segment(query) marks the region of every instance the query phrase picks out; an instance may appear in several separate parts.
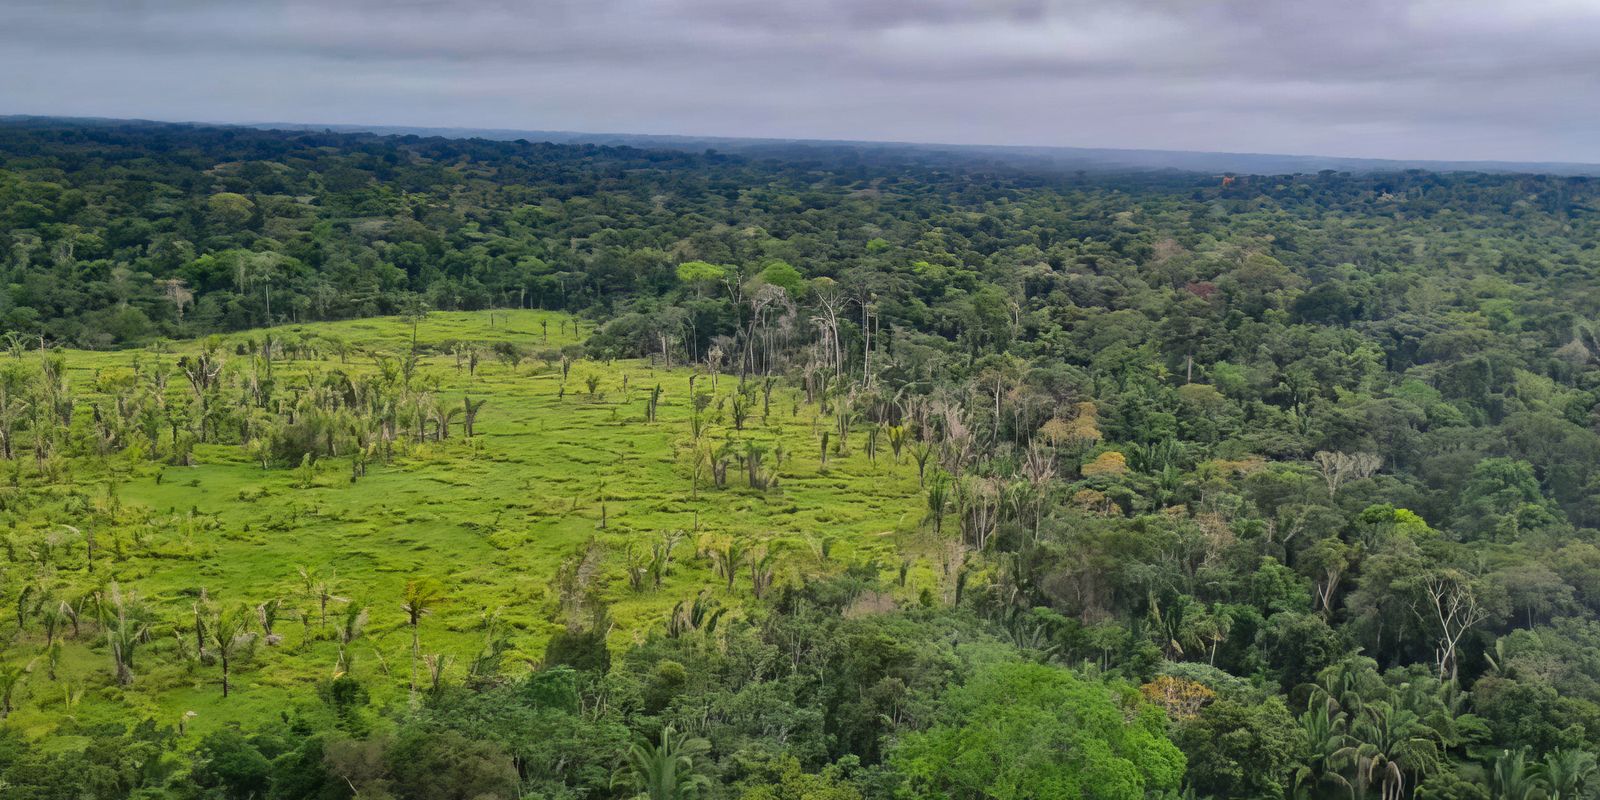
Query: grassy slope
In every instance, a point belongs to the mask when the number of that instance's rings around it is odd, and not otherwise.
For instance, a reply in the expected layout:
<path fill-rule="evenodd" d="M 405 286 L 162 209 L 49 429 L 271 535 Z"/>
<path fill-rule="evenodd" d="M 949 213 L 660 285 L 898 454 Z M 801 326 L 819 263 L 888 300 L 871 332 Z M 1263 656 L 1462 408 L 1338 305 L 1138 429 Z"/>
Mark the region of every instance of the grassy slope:
<path fill-rule="evenodd" d="M 514 369 L 487 357 L 473 379 L 446 354 L 426 359 L 444 394 L 489 398 L 470 446 L 456 432 L 448 442 L 421 448 L 353 484 L 344 459 L 325 461 L 312 489 L 296 488 L 293 470 L 263 470 L 235 446 L 202 446 L 195 468 L 135 465 L 118 493 L 123 504 L 146 506 L 164 519 L 146 548 L 132 547 L 113 567 L 119 581 L 162 609 L 155 641 L 140 651 L 137 683 L 125 692 L 110 681 L 110 657 L 96 635 L 69 643 L 58 683 L 49 682 L 38 665 L 22 685 L 15 721 L 38 733 L 53 729 L 69 712 L 81 721 L 152 716 L 166 724 L 193 710 L 192 731 L 278 712 L 289 704 L 315 705 L 310 686 L 333 673 L 338 647 L 329 628 L 281 620 L 282 646 L 259 648 L 237 676 L 237 694 L 222 701 L 217 668 L 191 665 L 177 655 L 174 635 L 185 635 L 193 589 L 203 587 L 221 602 L 259 602 L 273 596 L 291 597 L 295 610 L 310 607 L 298 590 L 297 565 L 337 571 L 337 593 L 370 602 L 368 633 L 355 647 L 355 670 L 380 702 L 402 702 L 410 674 L 409 637 L 399 605 L 407 579 L 429 575 L 444 583 L 449 600 L 422 623 L 423 651 L 454 655 L 457 680 L 483 641 L 481 619 L 493 611 L 509 626 L 514 648 L 507 669 L 538 658 L 559 622 L 554 575 L 592 536 L 606 550 L 597 584 L 612 607 L 614 646 L 662 629 L 673 605 L 706 587 L 735 608 L 750 591 L 746 573 L 731 594 L 694 550 L 723 536 L 768 543 L 779 556 L 779 581 L 877 557 L 888 571 L 899 564 L 898 550 L 915 550 L 922 503 L 912 460 L 895 466 L 885 443 L 875 464 L 866 458 L 861 434 L 820 472 L 816 431 L 830 426 L 790 388 L 776 389 L 766 423 L 757 416 L 738 437 L 783 444 L 780 489 L 752 493 L 734 465 L 727 489 L 705 489 L 691 502 L 685 452 L 690 434 L 689 370 L 640 362 L 576 363 L 562 399 L 560 369 L 534 359 Z M 558 315 L 526 311 L 485 313 L 432 314 L 418 326 L 421 342 L 510 340 L 538 349 L 576 341 Z M 692 533 L 675 552 L 679 566 L 660 591 L 632 592 L 624 575 L 624 552 L 631 541 L 647 546 L 671 528 Z M 409 325 L 393 319 L 289 327 L 279 333 L 335 334 L 363 348 L 402 352 L 410 335 Z M 130 364 L 134 353 L 69 353 L 75 387 L 88 387 L 96 369 Z M 73 472 L 93 497 L 104 495 L 105 467 L 79 458 Z M 23 663 L 42 652 L 42 635 L 32 631 L 7 650 L 9 660 Z M 337 357 L 278 365 L 280 376 L 340 368 Z M 913 571 L 907 595 L 934 584 L 935 558 L 924 558 Z M 664 391 L 657 423 L 644 423 L 645 398 L 658 382 Z M 191 508 L 218 520 L 212 527 L 181 523 Z M 607 486 L 608 526 L 598 529 L 600 480 Z M 70 710 L 63 698 L 71 685 L 86 689 L 82 702 Z M 599 398 L 585 395 L 583 375 L 600 374 Z M 707 435 L 715 443 L 733 432 L 726 416 Z M 95 580 L 67 566 L 64 580 L 83 587 Z M 345 370 L 371 370 L 370 358 L 352 354 Z M 829 564 L 817 555 L 824 536 L 834 541 Z M 737 385 L 726 375 L 718 381 L 719 397 Z M 544 343 L 540 320 L 549 321 L 549 345 Z"/>

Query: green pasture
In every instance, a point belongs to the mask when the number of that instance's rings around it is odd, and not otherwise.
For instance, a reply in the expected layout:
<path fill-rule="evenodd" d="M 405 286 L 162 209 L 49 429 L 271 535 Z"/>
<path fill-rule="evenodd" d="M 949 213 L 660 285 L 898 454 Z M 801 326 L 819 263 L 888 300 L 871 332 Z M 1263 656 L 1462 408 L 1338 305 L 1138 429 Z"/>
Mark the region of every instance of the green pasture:
<path fill-rule="evenodd" d="M 67 475 L 46 486 L 31 478 L 24 458 L 12 467 L 14 492 L 37 493 L 28 511 L 9 515 L 15 541 L 48 544 L 61 553 L 49 575 L 28 575 L 14 562 L 5 574 L 13 598 L 22 583 L 80 589 L 115 581 L 157 608 L 161 620 L 139 651 L 133 686 L 117 687 L 106 645 L 91 624 L 64 644 L 54 681 L 46 675 L 43 634 L 31 626 L 5 650 L 8 663 L 27 666 L 10 719 L 32 732 L 71 733 L 66 723 L 127 722 L 146 717 L 196 730 L 318 705 L 315 684 L 334 675 L 340 647 L 333 632 L 343 603 L 334 602 L 324 628 L 300 585 L 299 567 L 333 577 L 336 595 L 368 604 L 367 631 L 350 646 L 353 670 L 378 703 L 405 703 L 411 674 L 411 634 L 400 606 L 406 581 L 429 577 L 443 584 L 446 600 L 420 624 L 421 651 L 453 658 L 446 680 L 459 680 L 484 642 L 488 617 L 510 634 L 507 672 L 525 671 L 542 657 L 545 642 L 573 616 L 560 588 L 563 565 L 582 573 L 583 594 L 607 603 L 614 647 L 664 632 L 673 606 L 706 590 L 736 617 L 751 597 L 748 570 L 742 570 L 729 591 L 707 552 L 733 540 L 775 554 L 777 584 L 875 560 L 893 585 L 904 559 L 912 563 L 901 600 L 942 586 L 941 556 L 922 531 L 923 502 L 912 458 L 895 459 L 881 439 L 876 459 L 868 459 L 864 432 L 820 464 L 820 433 L 836 425 L 793 388 L 779 384 L 764 415 L 759 400 L 743 431 L 735 431 L 727 405 L 738 378 L 718 376 L 701 441 L 758 441 L 780 478 L 777 489 L 751 490 L 737 465 L 729 469 L 726 488 L 713 488 L 707 468 L 696 497 L 691 492 L 691 369 L 642 362 L 573 362 L 564 381 L 561 363 L 537 357 L 587 336 L 561 315 L 530 311 L 430 314 L 415 325 L 416 339 L 426 351 L 419 373 L 445 396 L 488 399 L 469 442 L 458 424 L 445 442 L 419 444 L 353 482 L 348 459 L 324 458 L 309 482 L 298 469 L 264 469 L 237 445 L 201 445 L 192 467 L 170 466 L 124 454 L 71 456 Z M 222 699 L 219 669 L 183 657 L 178 638 L 191 634 L 192 604 L 201 589 L 217 604 L 286 599 L 277 645 L 258 641 L 236 672 L 234 695 Z M 376 370 L 371 352 L 405 353 L 414 330 L 407 320 L 381 319 L 276 328 L 272 335 L 311 342 L 317 356 L 274 363 L 280 392 L 330 370 Z M 197 345 L 177 342 L 163 352 L 67 352 L 75 392 L 91 395 L 100 372 L 178 356 Z M 634 591 L 625 575 L 629 546 L 646 549 L 674 529 L 684 532 L 663 587 Z M 125 517 L 147 520 L 137 531 L 95 531 L 101 547 L 120 552 L 89 567 L 83 553 L 82 508 L 119 504 Z M 513 342 L 536 354 L 513 366 L 485 349 L 475 375 L 449 351 L 450 342 Z M 655 386 L 662 388 L 656 422 L 646 422 L 646 402 Z M 700 372 L 694 391 L 712 393 L 713 378 Z M 231 344 L 261 336 L 256 332 L 225 337 Z M 188 391 L 176 375 L 170 391 Z M 335 355 L 330 340 L 349 346 Z"/>

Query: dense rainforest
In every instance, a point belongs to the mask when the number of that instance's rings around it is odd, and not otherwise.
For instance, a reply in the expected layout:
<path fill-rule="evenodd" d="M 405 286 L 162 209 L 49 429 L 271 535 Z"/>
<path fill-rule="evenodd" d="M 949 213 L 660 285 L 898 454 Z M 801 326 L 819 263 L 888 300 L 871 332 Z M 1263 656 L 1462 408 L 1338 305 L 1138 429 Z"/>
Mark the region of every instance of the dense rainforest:
<path fill-rule="evenodd" d="M 1474 173 L 1243 175 L 1052 173 L 944 156 L 834 150 L 754 157 L 593 146 L 33 119 L 0 123 L 0 327 L 15 363 L 0 374 L 1 519 L 15 532 L 74 504 L 62 473 L 96 474 L 88 459 L 190 466 L 195 446 L 225 444 L 282 473 L 345 457 L 344 436 L 357 442 L 350 481 L 387 467 L 390 441 L 469 448 L 476 411 L 468 391 L 463 413 L 404 416 L 415 360 L 500 358 L 508 381 L 537 359 L 564 403 L 639 364 L 685 378 L 694 437 L 676 463 L 694 492 L 744 491 L 746 503 L 779 502 L 800 462 L 824 475 L 833 457 L 903 462 L 914 518 L 899 523 L 923 560 L 829 557 L 826 528 L 818 555 L 779 572 L 739 541 L 678 551 L 743 599 L 717 609 L 679 604 L 662 630 L 618 632 L 605 609 L 673 569 L 673 539 L 651 563 L 613 552 L 617 581 L 568 612 L 541 653 L 513 660 L 493 638 L 457 679 L 431 656 L 419 691 L 417 629 L 436 596 L 409 584 L 399 626 L 409 625 L 411 696 L 378 703 L 377 673 L 344 668 L 306 688 L 295 710 L 199 732 L 157 717 L 0 731 L 0 797 L 868 799 L 873 798 L 1581 798 L 1600 794 L 1600 180 Z M 154 619 L 130 633 L 122 600 L 95 591 L 95 611 L 42 608 L 36 571 L 53 557 L 8 541 L 3 577 L 10 661 L 70 635 L 117 666 L 100 684 L 133 683 L 133 641 L 194 638 L 195 663 L 226 660 L 245 639 L 277 636 L 265 611 Z M 233 371 L 208 371 L 214 345 L 178 361 L 197 398 L 188 412 L 153 416 L 148 439 L 111 432 L 123 403 L 67 402 L 51 352 L 168 353 L 176 341 L 248 333 Z M 322 401 L 341 427 L 305 428 L 323 407 L 272 399 L 254 370 L 321 353 L 363 359 L 348 341 L 258 333 L 384 315 L 405 319 L 396 360 L 372 354 L 395 400 L 383 419 L 349 382 Z M 576 319 L 573 344 L 418 342 L 417 325 L 431 313 L 500 310 L 553 311 Z M 734 433 L 812 408 L 806 449 L 765 451 Z M 602 561 L 596 554 L 526 578 L 568 597 Z M 119 567 L 92 539 L 74 566 L 105 582 Z M 724 447 L 701 446 L 702 412 L 729 424 Z M 5 713 L 23 668 L 0 667 Z M 929 572 L 928 587 L 906 590 L 913 567 Z M 105 396 L 155 380 L 137 372 Z M 642 420 L 656 423 L 658 385 Z"/>

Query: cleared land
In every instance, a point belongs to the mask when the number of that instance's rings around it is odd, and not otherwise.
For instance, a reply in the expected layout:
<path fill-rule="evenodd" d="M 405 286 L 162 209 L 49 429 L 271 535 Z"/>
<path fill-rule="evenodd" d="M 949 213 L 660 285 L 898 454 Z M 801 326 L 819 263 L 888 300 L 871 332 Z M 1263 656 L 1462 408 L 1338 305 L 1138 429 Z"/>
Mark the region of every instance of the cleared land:
<path fill-rule="evenodd" d="M 705 592 L 734 615 L 752 591 L 751 562 L 769 552 L 776 583 L 874 560 L 891 579 L 910 558 L 905 598 L 943 585 L 941 555 L 923 536 L 924 503 L 911 456 L 895 459 L 882 439 L 873 460 L 860 430 L 839 447 L 836 419 L 779 382 L 767 404 L 758 388 L 743 431 L 735 430 L 732 407 L 739 380 L 698 370 L 639 362 L 592 363 L 540 357 L 580 339 L 567 317 L 536 311 L 430 314 L 415 327 L 422 354 L 416 378 L 453 406 L 465 395 L 486 401 L 468 441 L 458 417 L 447 440 L 409 445 L 353 482 L 350 459 L 334 456 L 305 468 L 265 468 L 238 444 L 197 446 L 194 466 L 167 466 L 132 453 L 71 455 L 55 482 L 43 484 L 21 457 L 14 463 L 9 518 L 15 558 L 6 573 L 13 588 L 35 579 L 27 562 L 45 547 L 51 566 L 37 581 L 39 594 L 70 596 L 115 582 L 150 605 L 155 617 L 128 688 L 115 683 L 106 639 L 86 620 L 78 636 L 66 635 L 50 680 L 44 634 L 32 623 L 10 651 L 28 670 L 17 687 L 12 719 L 34 732 L 67 731 L 60 723 L 148 717 L 201 729 L 317 702 L 310 686 L 337 673 L 342 650 L 377 702 L 404 702 L 411 675 L 411 630 L 400 604 L 409 580 L 437 579 L 446 598 L 420 624 L 421 652 L 447 656 L 446 680 L 459 680 L 495 624 L 510 638 L 505 670 L 525 670 L 566 622 L 608 605 L 614 645 L 665 631 L 675 605 Z M 273 361 L 277 392 L 294 393 L 338 369 L 356 377 L 378 369 L 375 354 L 409 351 L 411 323 L 383 319 L 276 328 L 271 335 L 310 346 Z M 194 605 L 201 589 L 212 604 L 259 603 L 282 597 L 275 646 L 258 634 L 235 669 L 233 696 L 221 698 L 219 668 L 192 656 Z M 197 343 L 177 343 L 164 352 L 65 353 L 81 416 L 107 374 L 195 351 Z M 707 464 L 694 491 L 694 394 L 706 394 L 698 447 L 747 454 L 753 443 L 778 487 L 753 490 L 737 462 L 728 468 L 725 487 L 715 487 Z M 661 586 L 632 587 L 628 568 L 674 531 L 683 532 Z M 358 637 L 342 646 L 340 630 L 351 602 L 366 606 L 366 625 Z M 717 567 L 729 544 L 745 549 L 731 588 Z M 494 356 L 493 342 L 512 342 L 534 355 L 517 363 Z M 300 568 L 328 583 L 327 621 Z M 451 352 L 454 343 L 478 343 L 481 362 Z M 262 334 L 226 336 L 225 353 Z M 90 535 L 101 550 L 91 572 L 85 556 Z M 661 389 L 655 422 L 646 421 L 649 398 Z M 820 463 L 822 431 L 831 431 L 826 469 Z"/>

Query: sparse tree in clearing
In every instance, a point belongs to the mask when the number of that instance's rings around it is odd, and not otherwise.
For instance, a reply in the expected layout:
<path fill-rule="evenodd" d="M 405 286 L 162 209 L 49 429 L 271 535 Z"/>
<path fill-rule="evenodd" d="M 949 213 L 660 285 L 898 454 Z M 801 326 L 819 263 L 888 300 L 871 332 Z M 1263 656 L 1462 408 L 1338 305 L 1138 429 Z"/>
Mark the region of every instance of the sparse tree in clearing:
<path fill-rule="evenodd" d="M 678 638 L 692 631 L 699 631 L 708 636 L 714 633 L 719 622 L 727 609 L 721 606 L 706 590 L 702 590 L 690 604 L 680 600 L 674 607 L 667 621 L 667 632 L 669 637 Z"/>
<path fill-rule="evenodd" d="M 417 686 L 417 669 L 420 650 L 419 628 L 421 618 L 432 612 L 433 607 L 444 600 L 443 588 L 430 578 L 409 580 L 404 589 L 402 609 L 406 612 L 412 635 L 412 660 L 411 693 L 414 702 Z"/>
<path fill-rule="evenodd" d="M 430 310 L 428 304 L 420 295 L 412 293 L 402 297 L 400 304 L 400 318 L 411 327 L 411 338 L 410 349 L 413 354 L 417 351 L 419 325 L 428 315 Z"/>
<path fill-rule="evenodd" d="M 282 637 L 276 634 L 274 628 L 283 608 L 283 599 L 279 597 L 274 597 L 256 606 L 256 616 L 263 630 L 264 640 L 270 647 L 282 642 Z"/>
<path fill-rule="evenodd" d="M 596 396 L 598 387 L 601 381 L 601 378 L 598 372 L 591 372 L 584 376 L 584 383 L 588 394 L 592 400 Z"/>
<path fill-rule="evenodd" d="M 926 468 L 936 449 L 925 440 L 917 440 L 912 447 L 912 455 L 917 464 L 918 472 L 919 486 L 926 486 Z"/>
<path fill-rule="evenodd" d="M 108 594 L 102 595 L 97 603 L 101 617 L 101 623 L 113 660 L 118 684 L 124 686 L 131 685 L 133 677 L 135 647 L 143 640 L 148 629 L 148 623 L 142 606 L 135 595 L 122 593 L 117 583 L 113 581 L 108 588 Z"/>
<path fill-rule="evenodd" d="M 687 534 L 681 530 L 673 530 L 663 535 L 662 540 L 652 546 L 652 557 L 650 565 L 650 576 L 656 589 L 660 589 L 665 576 L 670 572 L 673 549 Z"/>
<path fill-rule="evenodd" d="M 346 602 L 339 630 L 340 652 L 338 657 L 341 674 L 349 674 L 353 669 L 353 656 L 349 651 L 351 645 L 363 634 L 368 615 L 366 604 L 358 600 L 351 600 Z"/>
<path fill-rule="evenodd" d="M 442 654 L 428 654 L 423 657 L 425 666 L 428 672 L 430 694 L 436 696 L 440 693 L 444 686 L 443 680 L 445 672 L 454 661 L 454 656 Z"/>
<path fill-rule="evenodd" d="M 752 554 L 749 561 L 752 583 L 752 594 L 757 600 L 761 599 L 772 583 L 774 574 L 774 555 L 764 547 L 758 554 Z"/>
<path fill-rule="evenodd" d="M 223 698 L 228 698 L 231 690 L 231 665 L 240 648 L 248 645 L 252 637 L 248 630 L 254 620 L 251 609 L 241 603 L 219 612 L 212 619 L 208 628 L 209 639 L 213 647 L 213 651 L 221 666 Z"/>
<path fill-rule="evenodd" d="M 658 384 L 654 386 L 646 403 L 646 421 L 650 423 L 655 423 L 657 416 L 657 411 L 662 391 L 662 385 Z"/>
<path fill-rule="evenodd" d="M 732 590 L 738 572 L 745 560 L 746 554 L 745 547 L 737 541 L 729 540 L 720 548 L 712 551 L 713 561 L 717 573 L 725 579 L 728 589 Z"/>
<path fill-rule="evenodd" d="M 476 417 L 488 401 L 484 399 L 475 401 L 469 396 L 464 396 L 462 412 L 463 434 L 465 438 L 471 439 L 474 434 Z"/>
<path fill-rule="evenodd" d="M 626 563 L 625 570 L 630 588 L 636 593 L 643 592 L 645 584 L 645 580 L 649 572 L 649 561 L 641 555 L 637 547 L 637 543 L 630 542 L 626 551 Z"/>
<path fill-rule="evenodd" d="M 449 438 L 450 427 L 456 415 L 461 413 L 462 409 L 448 403 L 443 397 L 435 396 L 431 406 L 428 410 L 433 422 L 435 431 L 433 438 L 437 441 L 442 441 Z"/>
<path fill-rule="evenodd" d="M 326 578 L 310 567 L 301 566 L 297 569 L 305 593 L 319 608 L 319 626 L 326 626 L 328 606 L 331 602 L 345 602 L 345 598 L 334 595 L 334 587 L 336 579 L 336 570 L 330 570 Z"/>
<path fill-rule="evenodd" d="M 514 373 L 528 356 L 528 351 L 521 346 L 511 342 L 500 342 L 495 344 L 494 351 L 497 358 Z"/>
<path fill-rule="evenodd" d="M 721 345 L 713 344 L 708 350 L 705 358 L 707 371 L 711 377 L 713 394 L 716 390 L 718 379 L 724 363 L 725 353 Z"/>
<path fill-rule="evenodd" d="M 771 488 L 777 482 L 773 470 L 763 470 L 762 461 L 766 453 L 766 449 L 754 441 L 746 442 L 746 449 L 744 455 L 747 474 L 747 482 L 750 488 L 761 491 Z"/>
<path fill-rule="evenodd" d="M 691 479 L 691 500 L 697 500 L 701 478 L 710 460 L 710 454 L 708 449 L 704 444 L 694 443 L 687 454 Z"/>

